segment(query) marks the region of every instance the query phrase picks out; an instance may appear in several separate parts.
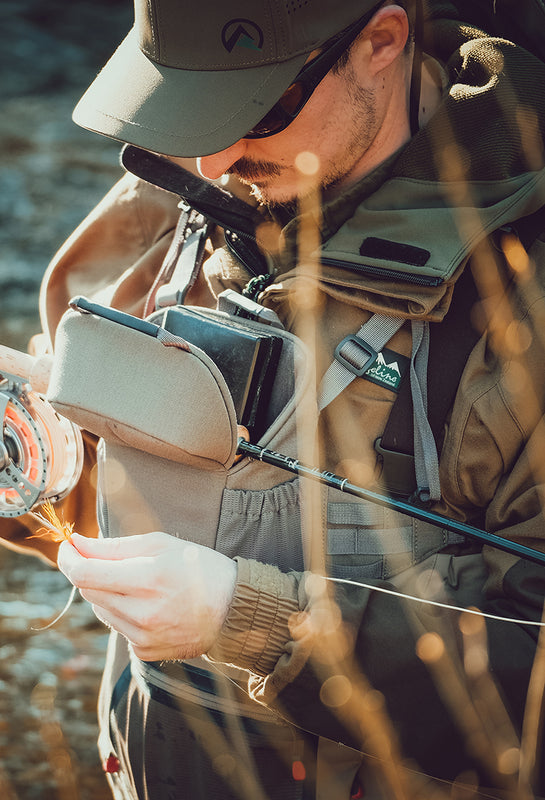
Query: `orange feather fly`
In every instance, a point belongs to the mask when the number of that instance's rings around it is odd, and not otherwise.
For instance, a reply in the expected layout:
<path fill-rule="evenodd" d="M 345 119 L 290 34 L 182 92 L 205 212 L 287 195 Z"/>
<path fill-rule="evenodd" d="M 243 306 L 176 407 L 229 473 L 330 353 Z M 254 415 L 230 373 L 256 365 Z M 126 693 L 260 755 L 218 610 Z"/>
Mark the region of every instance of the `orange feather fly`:
<path fill-rule="evenodd" d="M 34 516 L 44 523 L 45 527 L 39 529 L 34 535 L 38 537 L 50 537 L 54 542 L 71 541 L 71 537 L 73 533 L 74 523 L 67 523 L 61 520 L 57 514 L 51 502 L 48 499 L 41 507 L 43 514 L 39 512 L 34 512 Z"/>
<path fill-rule="evenodd" d="M 48 537 L 53 541 L 59 543 L 63 541 L 72 541 L 71 537 L 73 532 L 74 523 L 67 523 L 60 519 L 50 501 L 46 500 L 41 507 L 43 513 L 37 512 L 29 512 L 33 517 L 44 523 L 44 527 L 41 528 L 32 536 L 37 537 Z M 46 625 L 41 627 L 32 627 L 33 630 L 41 631 L 49 629 L 61 619 L 66 613 L 70 607 L 76 595 L 76 588 L 74 585 L 71 590 L 69 598 L 65 606 L 59 614 L 50 622 Z"/>

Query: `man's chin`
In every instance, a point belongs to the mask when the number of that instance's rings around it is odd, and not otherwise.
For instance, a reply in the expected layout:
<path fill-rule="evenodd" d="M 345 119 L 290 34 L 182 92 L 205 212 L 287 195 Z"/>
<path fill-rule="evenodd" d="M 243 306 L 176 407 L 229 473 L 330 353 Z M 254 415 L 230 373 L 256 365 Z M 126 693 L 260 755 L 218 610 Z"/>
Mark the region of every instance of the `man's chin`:
<path fill-rule="evenodd" d="M 243 157 L 233 164 L 227 172 L 234 176 L 242 183 L 250 187 L 251 193 L 259 202 L 267 205 L 291 202 L 297 196 L 296 187 L 288 186 L 288 172 L 277 163 L 269 161 L 255 161 Z"/>
<path fill-rule="evenodd" d="M 287 187 L 283 187 L 275 186 L 271 183 L 250 183 L 251 194 L 259 203 L 270 206 L 277 206 L 284 205 L 295 202 L 297 198 L 297 192 Z"/>

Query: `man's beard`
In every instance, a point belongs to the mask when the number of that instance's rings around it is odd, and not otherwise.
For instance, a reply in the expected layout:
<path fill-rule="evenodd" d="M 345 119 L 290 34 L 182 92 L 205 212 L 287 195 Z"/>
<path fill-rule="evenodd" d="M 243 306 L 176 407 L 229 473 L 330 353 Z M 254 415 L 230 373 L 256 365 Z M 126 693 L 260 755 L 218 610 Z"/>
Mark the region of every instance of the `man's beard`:
<path fill-rule="evenodd" d="M 242 181 L 246 183 L 251 184 L 260 179 L 267 178 L 276 177 L 281 174 L 281 169 L 276 163 L 267 161 L 255 161 L 246 157 L 242 157 L 231 166 L 227 172 L 236 176 Z"/>
<path fill-rule="evenodd" d="M 244 156 L 237 161 L 227 170 L 227 174 L 234 175 L 243 183 L 251 187 L 251 194 L 256 198 L 259 203 L 266 204 L 270 204 L 271 199 L 267 191 L 267 187 L 268 179 L 273 179 L 278 177 L 282 174 L 282 170 L 280 166 L 274 162 L 254 160 Z"/>
<path fill-rule="evenodd" d="M 311 188 L 313 193 L 317 190 L 325 196 L 341 185 L 360 156 L 370 146 L 376 127 L 376 103 L 374 93 L 358 85 L 352 66 L 347 66 L 344 71 L 350 105 L 357 111 L 350 116 L 351 123 L 345 132 L 344 158 L 338 163 L 330 163 L 319 177 L 318 184 Z M 243 183 L 251 186 L 251 194 L 261 203 L 270 207 L 286 206 L 291 207 L 301 200 L 301 196 L 288 191 L 282 198 L 280 187 L 274 181 L 286 173 L 285 167 L 273 161 L 256 160 L 243 156 L 227 169 L 228 174 L 236 176 Z"/>

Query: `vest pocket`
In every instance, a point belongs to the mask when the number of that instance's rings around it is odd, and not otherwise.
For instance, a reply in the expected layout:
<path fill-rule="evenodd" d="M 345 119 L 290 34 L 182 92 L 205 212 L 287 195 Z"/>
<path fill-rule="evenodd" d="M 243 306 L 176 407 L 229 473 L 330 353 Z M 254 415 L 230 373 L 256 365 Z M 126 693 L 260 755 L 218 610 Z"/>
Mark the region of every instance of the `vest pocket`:
<path fill-rule="evenodd" d="M 226 488 L 223 493 L 220 516 L 215 549 L 231 557 L 240 556 L 277 565 L 282 571 L 299 570 L 304 569 L 301 536 L 301 516 L 299 502 L 299 480 L 296 478 L 268 489 L 250 490 Z"/>

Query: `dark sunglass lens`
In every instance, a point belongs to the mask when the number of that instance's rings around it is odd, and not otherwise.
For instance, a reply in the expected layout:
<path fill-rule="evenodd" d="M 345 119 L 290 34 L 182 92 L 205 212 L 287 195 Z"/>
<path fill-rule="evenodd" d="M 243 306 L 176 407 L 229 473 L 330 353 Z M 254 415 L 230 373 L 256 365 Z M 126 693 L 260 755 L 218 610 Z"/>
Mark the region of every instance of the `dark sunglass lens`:
<path fill-rule="evenodd" d="M 278 105 L 275 105 L 252 129 L 246 136 L 250 138 L 255 137 L 255 138 L 272 135 L 280 131 L 286 124 L 285 120 Z"/>
<path fill-rule="evenodd" d="M 291 115 L 295 115 L 304 98 L 304 88 L 301 82 L 297 81 L 290 86 L 284 93 L 278 102 L 287 113 Z"/>
<path fill-rule="evenodd" d="M 279 132 L 285 128 L 291 121 L 292 116 L 296 115 L 298 108 L 304 97 L 304 90 L 301 83 L 297 82 L 289 87 L 279 100 L 273 107 L 254 127 L 247 135 L 248 138 L 255 138 L 269 136 Z"/>

